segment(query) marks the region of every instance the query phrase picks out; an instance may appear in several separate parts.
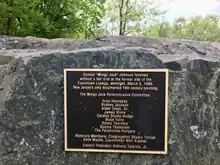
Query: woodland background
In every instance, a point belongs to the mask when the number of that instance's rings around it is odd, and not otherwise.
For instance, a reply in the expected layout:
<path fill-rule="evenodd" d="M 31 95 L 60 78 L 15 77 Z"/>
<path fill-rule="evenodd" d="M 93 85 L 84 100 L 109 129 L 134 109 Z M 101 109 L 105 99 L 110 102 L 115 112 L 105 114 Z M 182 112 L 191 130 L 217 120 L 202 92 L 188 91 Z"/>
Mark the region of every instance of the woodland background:
<path fill-rule="evenodd" d="M 33 36 L 47 38 L 66 38 L 89 39 L 107 35 L 125 35 L 148 36 L 156 36 L 174 39 L 189 39 L 203 41 L 220 41 L 220 15 L 216 14 L 212 14 L 204 16 L 199 16 L 188 18 L 180 17 L 171 22 L 161 19 L 166 12 L 160 9 L 161 2 L 158 0 L 0 0 L 0 35 L 21 36 Z"/>

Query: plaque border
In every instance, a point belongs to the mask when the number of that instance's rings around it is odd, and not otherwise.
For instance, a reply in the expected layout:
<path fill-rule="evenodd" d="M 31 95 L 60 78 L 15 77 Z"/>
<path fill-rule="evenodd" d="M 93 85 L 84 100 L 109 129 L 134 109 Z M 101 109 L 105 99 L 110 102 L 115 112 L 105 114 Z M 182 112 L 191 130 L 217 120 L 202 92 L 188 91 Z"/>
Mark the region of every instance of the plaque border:
<path fill-rule="evenodd" d="M 136 69 L 138 68 L 130 69 L 121 69 L 113 68 L 115 69 L 105 68 L 80 68 L 64 68 L 64 82 L 63 80 L 64 86 L 64 150 L 66 151 L 85 152 L 94 152 L 101 153 L 99 152 L 106 153 L 127 153 L 146 154 L 162 154 L 164 155 L 168 153 L 168 92 L 169 74 L 169 69 Z M 164 151 L 150 151 L 130 150 L 122 150 L 104 149 L 78 149 L 68 148 L 67 145 L 67 104 L 66 85 L 66 80 L 67 76 L 66 75 L 67 71 L 100 71 L 105 72 L 103 71 L 112 72 L 165 72 L 165 128 Z"/>

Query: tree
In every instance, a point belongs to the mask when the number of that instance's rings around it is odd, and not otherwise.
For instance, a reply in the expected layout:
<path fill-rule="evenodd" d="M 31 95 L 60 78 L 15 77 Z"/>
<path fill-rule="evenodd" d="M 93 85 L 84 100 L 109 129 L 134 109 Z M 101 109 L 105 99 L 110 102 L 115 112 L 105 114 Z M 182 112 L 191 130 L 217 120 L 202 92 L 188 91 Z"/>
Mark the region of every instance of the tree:
<path fill-rule="evenodd" d="M 184 17 L 180 17 L 176 19 L 175 18 L 173 25 L 173 31 L 171 35 L 173 34 L 175 38 L 181 38 L 185 35 L 184 30 L 186 25 L 186 21 L 187 21 Z"/>
<path fill-rule="evenodd" d="M 183 17 L 178 17 L 180 18 L 175 19 L 173 23 L 170 23 L 165 21 L 156 23 L 151 25 L 144 30 L 142 34 L 146 36 L 158 36 L 172 38 L 179 38 L 196 40 L 203 41 L 220 41 L 220 16 L 218 15 L 208 15 L 205 17 L 198 16 L 187 19 Z"/>
<path fill-rule="evenodd" d="M 0 34 L 19 36 L 25 36 L 29 35 L 43 37 L 51 38 L 62 37 L 73 37 L 80 38 L 78 37 L 88 38 L 93 35 L 93 31 L 94 32 L 104 14 L 104 8 L 102 4 L 106 1 L 102 0 L 44 0 L 1 0 L 0 5 L 1 12 L 0 15 Z"/>
<path fill-rule="evenodd" d="M 144 28 L 148 25 L 149 22 L 164 13 L 162 12 L 158 9 L 159 5 L 160 4 L 155 1 L 151 0 L 110 0 L 106 2 L 106 9 L 107 11 L 105 19 L 109 19 L 104 23 L 106 23 L 104 27 L 108 29 L 109 30 L 105 32 L 108 34 L 114 34 L 123 35 L 136 34 L 140 34 Z"/>

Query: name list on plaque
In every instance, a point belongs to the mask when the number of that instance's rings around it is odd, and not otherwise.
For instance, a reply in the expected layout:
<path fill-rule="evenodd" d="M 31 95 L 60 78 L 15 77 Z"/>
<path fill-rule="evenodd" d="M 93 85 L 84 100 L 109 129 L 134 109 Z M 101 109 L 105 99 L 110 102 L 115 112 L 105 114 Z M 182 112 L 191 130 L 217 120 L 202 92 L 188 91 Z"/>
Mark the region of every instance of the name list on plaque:
<path fill-rule="evenodd" d="M 64 69 L 64 97 L 65 143 L 65 151 L 72 151 L 95 152 L 139 153 L 148 154 L 167 154 L 167 124 L 168 116 L 167 112 L 168 96 L 168 69 L 103 69 Z"/>

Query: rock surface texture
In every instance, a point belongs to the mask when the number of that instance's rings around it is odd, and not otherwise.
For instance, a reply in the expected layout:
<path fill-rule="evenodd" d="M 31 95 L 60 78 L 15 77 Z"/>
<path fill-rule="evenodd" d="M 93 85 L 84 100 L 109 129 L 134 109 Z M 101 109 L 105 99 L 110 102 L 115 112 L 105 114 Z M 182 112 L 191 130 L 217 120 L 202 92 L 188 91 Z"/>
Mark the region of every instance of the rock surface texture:
<path fill-rule="evenodd" d="M 94 40 L 55 39 L 51 40 L 36 38 L 32 37 L 20 38 L 0 36 L 0 165 L 220 165 L 220 159 L 220 51 L 218 43 L 208 43 L 192 41 L 174 40 L 169 40 L 160 38 L 138 37 L 104 37 Z M 168 155 L 113 154 L 101 153 L 86 153 L 64 152 L 63 125 L 63 68 L 169 68 L 169 142 Z"/>

